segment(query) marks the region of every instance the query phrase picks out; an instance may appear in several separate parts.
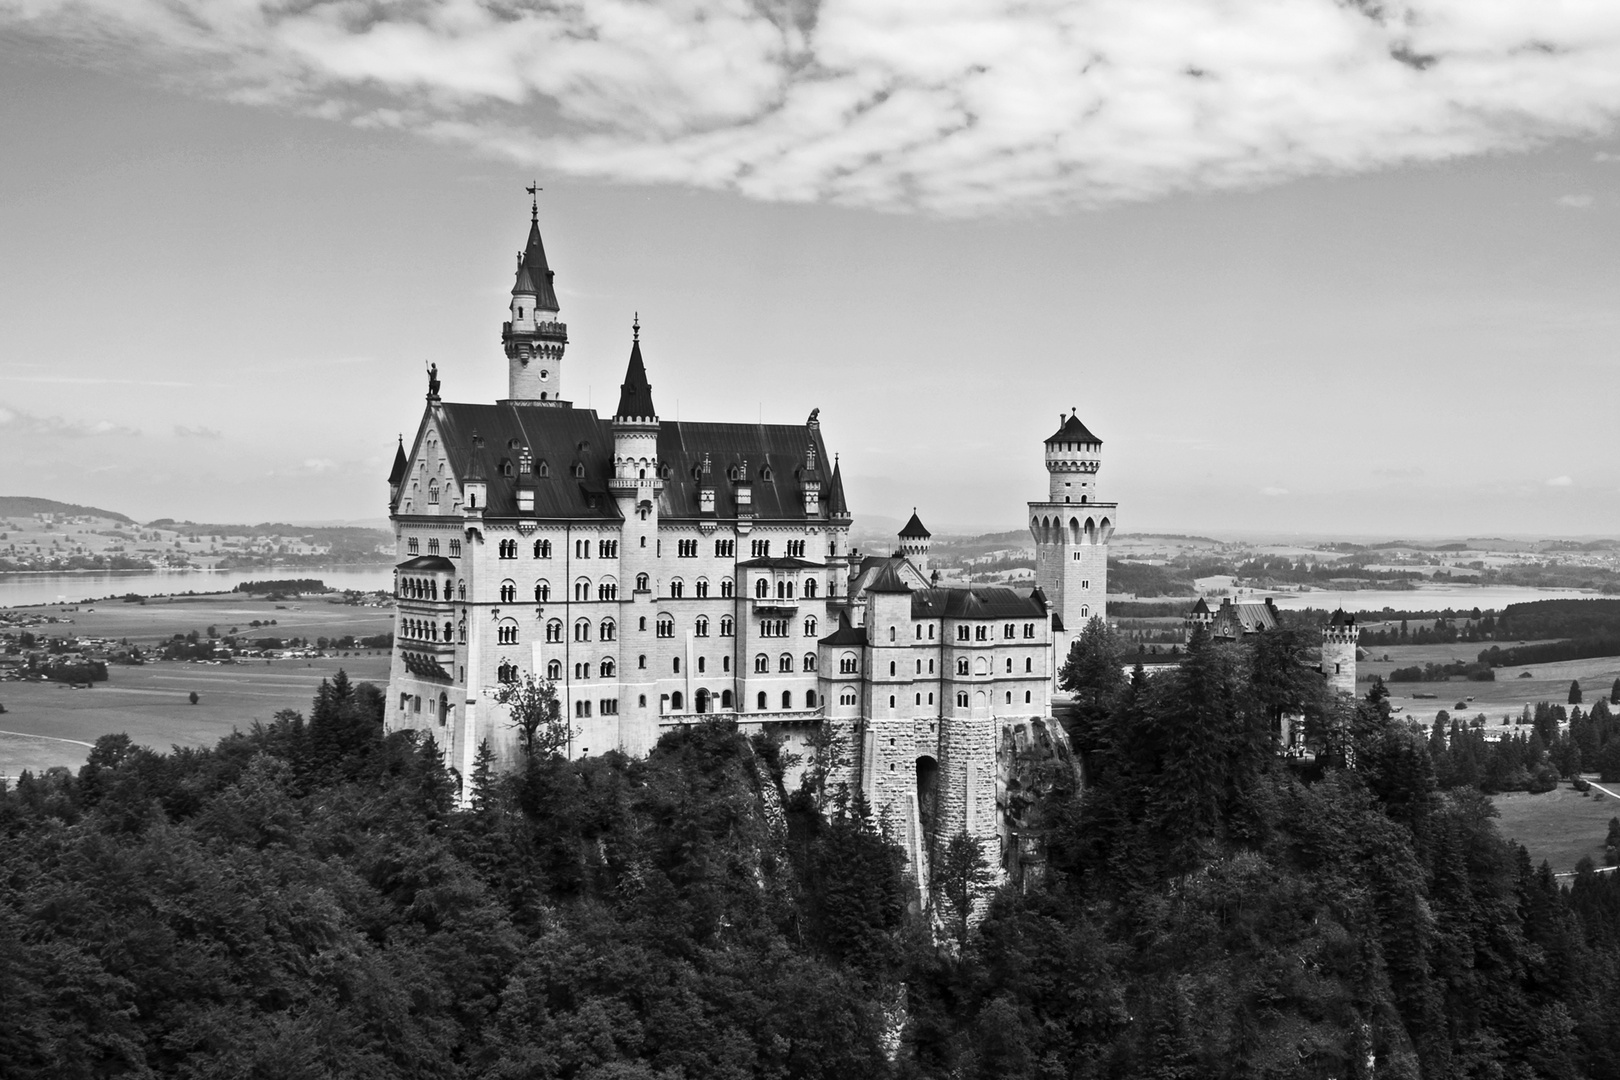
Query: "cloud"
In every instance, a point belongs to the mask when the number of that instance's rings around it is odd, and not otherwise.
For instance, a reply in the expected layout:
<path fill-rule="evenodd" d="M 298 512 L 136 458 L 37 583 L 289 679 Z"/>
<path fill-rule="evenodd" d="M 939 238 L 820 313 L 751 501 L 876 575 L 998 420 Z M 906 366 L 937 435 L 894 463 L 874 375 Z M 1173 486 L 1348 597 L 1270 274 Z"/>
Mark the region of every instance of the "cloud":
<path fill-rule="evenodd" d="M 1549 486 L 1561 487 L 1572 486 L 1574 482 L 1570 476 L 1566 475 L 1562 475 L 1547 479 L 1545 483 Z"/>
<path fill-rule="evenodd" d="M 560 174 L 735 190 L 756 198 L 965 214 L 1106 204 L 1524 148 L 1549 137 L 1604 134 L 1620 114 L 1620 5 L 1604 0 L 1527 5 L 1491 0 L 1071 0 L 665 0 L 652 4 L 622 0 L 417 0 L 411 4 L 215 2 L 211 0 L 0 0 L 0 27 L 102 63 L 118 55 L 235 102 L 292 109 L 361 126 L 405 130 Z"/>
<path fill-rule="evenodd" d="M 27 439 L 48 438 L 61 438 L 76 439 L 110 435 L 127 436 L 138 436 L 142 433 L 137 429 L 105 419 L 96 421 L 68 420 L 60 416 L 42 417 L 0 404 L 0 435 Z"/>
<path fill-rule="evenodd" d="M 1261 494 L 1271 497 L 1285 496 L 1289 493 L 1287 489 L 1277 486 L 1268 486 L 1260 489 Z"/>
<path fill-rule="evenodd" d="M 220 431 L 201 426 L 191 427 L 176 424 L 173 429 L 175 436 L 181 438 L 199 438 L 213 440 L 223 438 Z"/>
<path fill-rule="evenodd" d="M 1620 154 L 1600 151 L 1594 154 L 1593 159 L 1596 162 L 1605 163 L 1620 162 Z"/>
<path fill-rule="evenodd" d="M 1577 209 L 1590 207 L 1594 201 L 1592 195 L 1581 194 L 1577 195 L 1565 195 L 1556 200 L 1560 205 Z"/>
<path fill-rule="evenodd" d="M 1399 467 L 1382 467 L 1374 469 L 1374 475 L 1383 477 L 1400 479 L 1421 477 L 1425 474 L 1425 470 L 1417 466 L 1403 466 Z"/>

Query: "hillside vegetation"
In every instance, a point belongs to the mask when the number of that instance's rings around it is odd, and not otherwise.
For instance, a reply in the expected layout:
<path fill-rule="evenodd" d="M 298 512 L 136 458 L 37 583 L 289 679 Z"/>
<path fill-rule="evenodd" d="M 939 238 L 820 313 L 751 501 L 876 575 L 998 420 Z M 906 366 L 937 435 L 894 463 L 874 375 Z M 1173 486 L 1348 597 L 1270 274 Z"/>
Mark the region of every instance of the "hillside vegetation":
<path fill-rule="evenodd" d="M 207 749 L 160 754 L 109 735 L 79 773 L 26 778 L 0 802 L 0 1064 L 6 1077 L 510 1077 L 653 1080 L 706 1077 L 1336 1077 L 1377 1076 L 1610 1077 L 1620 1070 L 1620 886 L 1587 871 L 1564 890 L 1497 834 L 1482 794 L 1437 786 L 1425 734 L 1392 721 L 1376 698 L 1349 708 L 1324 699 L 1287 634 L 1250 647 L 1194 645 L 1180 667 L 1150 679 L 1121 677 L 1116 643 L 1091 630 L 1064 676 L 1079 702 L 1072 732 L 1088 760 L 1089 789 L 1056 783 L 1025 818 L 1049 852 L 1047 874 L 994 897 L 979 928 L 966 934 L 951 915 L 980 890 L 978 865 L 954 843 L 940 853 L 935 924 L 860 800 L 826 787 L 783 792 L 780 749 L 719 722 L 669 732 L 645 761 L 611 754 L 569 763 L 549 751 L 554 726 L 530 724 L 517 772 L 494 777 L 481 755 L 470 812 L 452 810 L 453 782 L 434 743 L 381 732 L 382 693 L 341 677 L 321 687 L 308 718 L 290 711 Z M 1325 765 L 1297 772 L 1273 752 L 1278 710 L 1302 709 Z"/>

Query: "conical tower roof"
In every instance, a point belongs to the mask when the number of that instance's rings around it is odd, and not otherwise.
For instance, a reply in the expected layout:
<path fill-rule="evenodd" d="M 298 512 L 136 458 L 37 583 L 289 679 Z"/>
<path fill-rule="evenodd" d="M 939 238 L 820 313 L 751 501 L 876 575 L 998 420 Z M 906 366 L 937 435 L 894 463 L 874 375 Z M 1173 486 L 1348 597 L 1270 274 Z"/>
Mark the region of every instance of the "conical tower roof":
<path fill-rule="evenodd" d="M 1102 440 L 1089 431 L 1073 412 L 1068 417 L 1062 419 L 1059 429 L 1044 441 L 1049 444 L 1055 442 L 1071 442 L 1101 445 Z"/>
<path fill-rule="evenodd" d="M 840 463 L 835 457 L 835 466 L 829 486 L 829 492 L 827 500 L 828 509 L 831 516 L 835 518 L 846 518 L 850 516 L 844 492 Z"/>
<path fill-rule="evenodd" d="M 404 449 L 401 435 L 396 451 L 396 455 L 388 481 L 391 486 L 396 486 L 401 483 L 408 469 L 408 461 Z"/>
<path fill-rule="evenodd" d="M 932 535 L 921 522 L 915 509 L 909 520 L 898 534 L 903 539 L 927 539 Z"/>
<path fill-rule="evenodd" d="M 560 310 L 553 285 L 553 274 L 548 265 L 535 213 L 531 219 L 531 227 L 517 273 L 512 295 L 535 295 L 535 309 L 555 312 Z"/>
<path fill-rule="evenodd" d="M 624 381 L 621 385 L 621 396 L 614 414 L 615 418 L 657 417 L 657 412 L 652 400 L 650 385 L 647 378 L 639 344 L 639 320 L 637 320 L 635 335 Z"/>

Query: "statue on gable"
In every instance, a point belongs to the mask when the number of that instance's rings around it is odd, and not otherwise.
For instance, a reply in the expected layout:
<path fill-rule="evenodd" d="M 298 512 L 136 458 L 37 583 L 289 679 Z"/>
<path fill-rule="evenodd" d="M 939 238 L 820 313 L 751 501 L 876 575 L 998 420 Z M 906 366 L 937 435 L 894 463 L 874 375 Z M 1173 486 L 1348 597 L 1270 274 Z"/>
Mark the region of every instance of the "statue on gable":
<path fill-rule="evenodd" d="M 440 398 L 440 381 L 438 377 L 436 364 L 430 363 L 428 366 L 428 390 L 427 397 L 431 400 Z"/>

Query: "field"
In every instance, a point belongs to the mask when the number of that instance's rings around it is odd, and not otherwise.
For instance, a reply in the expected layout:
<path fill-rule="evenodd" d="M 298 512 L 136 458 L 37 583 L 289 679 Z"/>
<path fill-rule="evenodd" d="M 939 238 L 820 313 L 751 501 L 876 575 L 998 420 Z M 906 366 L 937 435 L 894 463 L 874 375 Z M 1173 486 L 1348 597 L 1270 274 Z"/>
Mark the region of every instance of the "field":
<path fill-rule="evenodd" d="M 1604 861 L 1604 844 L 1610 819 L 1620 815 L 1620 800 L 1611 799 L 1594 790 L 1584 796 L 1565 783 L 1553 791 L 1540 794 L 1510 793 L 1494 796 L 1492 801 L 1499 815 L 1497 826 L 1502 835 L 1525 845 L 1535 866 L 1546 860 L 1556 873 L 1570 873 L 1581 856 L 1590 856 L 1600 867 Z"/>
<path fill-rule="evenodd" d="M 1414 683 L 1387 683 L 1392 704 L 1404 706 L 1406 716 L 1430 722 L 1440 708 L 1456 715 L 1455 703 L 1472 696 L 1466 715 L 1471 717 L 1482 711 L 1488 716 L 1488 729 L 1499 725 L 1504 714 L 1516 719 L 1524 705 L 1544 701 L 1566 704 L 1570 682 L 1577 679 L 1583 688 L 1585 709 L 1600 696 L 1606 697 L 1620 672 L 1620 657 L 1606 657 L 1496 669 L 1496 682 L 1458 681 Z M 1374 674 L 1386 677 L 1394 668 L 1462 660 L 1472 663 L 1485 644 L 1460 643 L 1452 645 L 1376 646 L 1365 650 L 1370 659 L 1358 663 L 1358 675 L 1364 678 Z M 1435 693 L 1435 699 L 1417 699 L 1410 696 L 1415 692 Z M 1517 676 L 1528 670 L 1532 677 L 1525 680 Z"/>
<path fill-rule="evenodd" d="M 140 666 L 110 665 L 108 682 L 76 689 L 53 683 L 0 682 L 0 703 L 8 710 L 0 718 L 0 775 L 13 776 L 25 768 L 37 771 L 55 764 L 77 769 L 95 740 L 107 733 L 125 732 L 137 743 L 155 748 L 208 745 L 235 728 L 244 728 L 285 708 L 307 712 L 318 683 L 343 668 L 354 681 L 386 682 L 390 654 L 372 650 L 311 659 L 253 660 L 232 664 L 156 661 Z M 228 595 L 148 601 L 145 605 L 115 603 L 90 606 L 9 610 L 53 614 L 60 622 L 32 628 L 39 634 L 129 639 L 144 647 L 177 633 L 217 626 L 222 635 L 235 626 L 248 635 L 313 638 L 379 634 L 392 629 L 392 609 L 332 604 L 316 598 L 278 603 Z M 277 625 L 255 632 L 247 624 L 275 618 Z M 198 705 L 188 703 L 191 691 L 200 695 Z"/>

